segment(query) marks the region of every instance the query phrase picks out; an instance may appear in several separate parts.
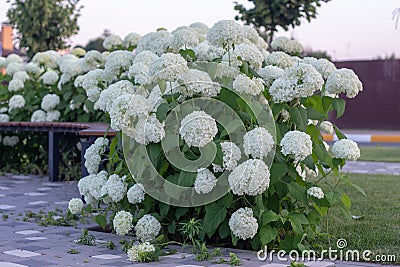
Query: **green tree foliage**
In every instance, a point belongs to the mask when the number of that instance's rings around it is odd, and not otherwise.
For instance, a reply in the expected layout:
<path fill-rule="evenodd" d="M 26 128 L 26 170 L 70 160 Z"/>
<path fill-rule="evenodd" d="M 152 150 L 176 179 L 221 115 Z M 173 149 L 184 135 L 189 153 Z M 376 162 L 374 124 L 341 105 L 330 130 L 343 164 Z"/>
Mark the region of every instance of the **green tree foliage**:
<path fill-rule="evenodd" d="M 86 51 L 95 50 L 102 52 L 106 51 L 102 44 L 105 38 L 99 37 L 98 38 L 90 40 L 89 41 L 86 46 L 85 49 Z"/>
<path fill-rule="evenodd" d="M 94 39 L 89 40 L 85 48 L 86 51 L 95 50 L 102 52 L 106 51 L 106 50 L 103 46 L 103 42 L 105 38 L 111 34 L 110 30 L 106 29 L 104 29 L 104 31 L 101 36 L 98 37 Z"/>
<path fill-rule="evenodd" d="M 331 0 L 248 0 L 253 3 L 254 7 L 247 9 L 241 4 L 235 3 L 235 10 L 239 10 L 239 14 L 234 19 L 244 21 L 248 24 L 254 25 L 258 32 L 266 39 L 269 44 L 272 41 L 274 33 L 278 31 L 279 26 L 288 31 L 289 26 L 295 27 L 301 24 L 301 19 L 304 18 L 309 21 L 317 15 L 316 9 L 321 5 L 321 2 L 328 2 Z"/>
<path fill-rule="evenodd" d="M 20 48 L 26 48 L 28 57 L 32 57 L 37 52 L 41 51 L 63 49 L 68 47 L 67 41 L 69 37 L 77 33 L 79 29 L 77 22 L 82 6 L 78 6 L 79 0 L 13 0 L 15 1 L 7 0 L 12 4 L 7 13 L 10 24 L 19 31 L 17 37 L 20 43 Z"/>

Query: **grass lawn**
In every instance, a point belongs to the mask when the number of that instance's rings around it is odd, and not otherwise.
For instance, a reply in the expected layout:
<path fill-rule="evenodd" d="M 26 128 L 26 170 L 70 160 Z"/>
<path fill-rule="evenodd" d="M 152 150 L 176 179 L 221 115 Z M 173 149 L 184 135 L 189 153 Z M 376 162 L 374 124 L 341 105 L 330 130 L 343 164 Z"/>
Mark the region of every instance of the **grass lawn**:
<path fill-rule="evenodd" d="M 359 161 L 367 161 L 386 162 L 400 162 L 400 147 L 378 146 L 360 146 L 361 154 L 361 158 L 360 156 Z"/>
<path fill-rule="evenodd" d="M 347 239 L 348 249 L 356 249 L 360 251 L 369 250 L 373 252 L 373 255 L 396 255 L 396 264 L 400 264 L 400 177 L 389 175 L 373 175 L 351 174 L 350 176 L 353 183 L 360 185 L 367 194 L 367 198 L 351 188 L 345 190 L 352 200 L 352 215 L 361 216 L 365 216 L 361 219 L 357 220 L 351 220 L 346 219 L 339 209 L 332 209 L 327 217 L 329 225 L 329 231 L 336 239 L 332 240 L 332 244 L 336 244 L 337 237 Z M 325 222 L 320 226 L 326 230 Z"/>

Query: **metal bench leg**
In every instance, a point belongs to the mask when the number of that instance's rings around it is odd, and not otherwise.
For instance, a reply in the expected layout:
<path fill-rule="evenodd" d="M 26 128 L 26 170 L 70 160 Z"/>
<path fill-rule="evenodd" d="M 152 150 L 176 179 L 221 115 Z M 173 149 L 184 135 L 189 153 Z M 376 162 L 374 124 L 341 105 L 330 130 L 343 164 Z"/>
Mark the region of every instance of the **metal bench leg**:
<path fill-rule="evenodd" d="M 48 142 L 49 152 L 48 158 L 49 176 L 49 181 L 53 182 L 55 181 L 59 181 L 59 165 L 60 161 L 59 140 L 59 133 L 56 133 L 52 131 L 49 131 L 48 135 L 48 139 L 49 143 Z"/>

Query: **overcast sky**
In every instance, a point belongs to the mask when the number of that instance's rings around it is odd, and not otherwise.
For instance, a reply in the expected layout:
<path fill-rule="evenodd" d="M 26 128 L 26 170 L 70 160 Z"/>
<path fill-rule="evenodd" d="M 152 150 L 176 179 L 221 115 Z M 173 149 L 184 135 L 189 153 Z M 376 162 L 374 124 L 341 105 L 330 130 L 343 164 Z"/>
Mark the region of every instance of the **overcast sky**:
<path fill-rule="evenodd" d="M 332 0 L 318 9 L 318 17 L 309 23 L 305 21 L 302 25 L 286 32 L 280 31 L 278 35 L 291 36 L 300 41 L 304 46 L 319 50 L 326 50 L 336 60 L 365 59 L 372 59 L 379 56 L 383 57 L 394 53 L 400 59 L 400 24 L 398 30 L 395 29 L 395 24 L 392 18 L 392 12 L 395 8 L 400 7 L 400 0 Z M 143 1 L 131 0 L 81 0 L 80 2 L 84 7 L 79 22 L 80 30 L 79 34 L 72 38 L 73 44 L 86 44 L 88 40 L 97 37 L 106 29 L 123 37 L 130 32 L 136 32 L 142 34 L 153 31 L 161 26 L 171 31 L 180 25 L 187 25 L 197 21 L 203 22 L 211 27 L 216 22 L 222 19 L 233 19 L 237 12 L 233 10 L 234 4 L 232 0 L 147 0 Z M 0 21 L 6 21 L 6 12 L 9 6 L 5 0 L 0 0 Z M 245 0 L 238 0 L 239 3 L 249 3 Z"/>

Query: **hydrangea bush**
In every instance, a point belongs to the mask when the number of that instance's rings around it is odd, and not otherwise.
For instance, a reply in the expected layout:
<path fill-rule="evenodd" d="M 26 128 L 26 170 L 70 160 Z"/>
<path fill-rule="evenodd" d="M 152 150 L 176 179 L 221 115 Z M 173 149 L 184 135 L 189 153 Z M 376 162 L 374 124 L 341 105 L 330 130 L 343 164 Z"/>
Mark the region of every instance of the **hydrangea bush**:
<path fill-rule="evenodd" d="M 86 52 L 75 49 L 69 54 L 61 55 L 54 51 L 38 52 L 30 62 L 24 62 L 20 56 L 12 54 L 5 58 L 0 56 L 0 69 L 4 70 L 4 74 L 0 74 L 0 122 L 17 121 L 47 122 L 64 121 L 73 122 L 106 121 L 106 115 L 95 111 L 93 103 L 89 101 L 83 88 L 74 83 L 77 76 L 82 75 L 104 64 L 104 58 L 107 54 L 102 55 L 99 51 L 92 51 Z M 0 166 L 4 171 L 35 172 L 44 173 L 42 166 L 46 166 L 47 158 L 47 139 L 37 133 L 22 132 L 17 134 L 9 133 L 5 137 L 9 135 L 18 137 L 18 142 L 7 142 L 8 138 L 5 138 L 6 142 L 0 143 L 0 149 L 5 152 L 1 154 Z M 70 152 L 75 155 L 75 159 L 69 163 L 75 165 L 79 162 L 79 151 Z"/>
<path fill-rule="evenodd" d="M 106 227 L 109 211 L 113 214 L 110 219 L 116 233 L 133 235 L 139 241 L 128 253 L 131 261 L 148 261 L 144 255 L 156 250 L 153 245 L 158 236 L 180 242 L 190 239 L 213 244 L 230 244 L 236 247 L 257 250 L 267 245 L 271 248 L 304 250 L 323 232 L 318 226 L 322 217 L 334 206 L 339 206 L 346 217 L 350 217 L 351 201 L 339 185 L 351 186 L 364 193 L 361 189 L 340 172 L 347 160 L 356 160 L 360 154 L 357 145 L 351 141 L 334 125 L 328 121 L 330 115 L 342 116 L 345 110 L 345 97 L 354 98 L 362 89 L 362 84 L 352 70 L 338 69 L 328 60 L 301 56 L 302 46 L 298 42 L 281 37 L 272 42 L 272 52 L 267 51 L 268 46 L 253 28 L 230 21 L 219 21 L 211 29 L 200 22 L 180 27 L 170 33 L 164 29 L 144 35 L 130 34 L 124 40 L 116 35 L 107 37 L 104 44 L 111 51 L 104 64 L 75 79 L 75 84 L 81 85 L 95 108 L 109 115 L 112 128 L 119 131 L 119 136 L 110 141 L 107 169 L 102 171 L 98 170 L 100 155 L 104 153 L 104 139 L 98 139 L 85 156 L 91 174 L 79 181 L 79 189 L 88 204 L 101 213 L 94 218 L 102 227 Z M 333 133 L 340 139 L 330 148 L 323 140 L 322 133 Z M 189 236 L 185 228 L 199 221 L 200 227 Z"/>
<path fill-rule="evenodd" d="M 346 139 L 337 127 L 328 121 L 330 115 L 342 116 L 345 110 L 345 97 L 355 97 L 362 89 L 362 84 L 352 70 L 338 69 L 326 59 L 301 58 L 302 46 L 298 42 L 278 37 L 272 44 L 272 52 L 267 51 L 268 45 L 251 26 L 242 26 L 234 21 L 223 20 L 210 27 L 198 22 L 180 27 L 171 32 L 163 29 L 142 36 L 132 33 L 124 38 L 112 35 L 105 39 L 104 46 L 111 51 L 102 54 L 96 51 L 85 52 L 78 49 L 61 57 L 52 51 L 39 53 L 26 65 L 15 55 L 0 59 L 0 66 L 6 67 L 7 75 L 1 94 L 6 100 L 1 103 L 1 120 L 44 120 L 48 118 L 75 121 L 108 118 L 112 128 L 120 132 L 114 140 L 98 139 L 87 151 L 85 165 L 91 174 L 79 181 L 78 187 L 87 204 L 99 213 L 94 219 L 104 228 L 108 222 L 119 235 L 133 235 L 138 242 L 127 252 L 131 261 L 149 261 L 157 250 L 155 240 L 166 239 L 182 242 L 191 239 L 193 243 L 230 244 L 235 247 L 257 250 L 266 245 L 273 248 L 305 250 L 322 232 L 318 224 L 332 206 L 339 206 L 347 217 L 351 217 L 350 212 L 351 201 L 338 185 L 345 184 L 364 192 L 339 171 L 347 160 L 355 160 L 360 156 L 357 144 Z M 322 132 L 333 132 L 341 139 L 330 149 L 323 140 Z M 74 200 L 70 207 L 75 213 L 80 209 L 80 203 Z M 15 144 L 15 139 L 4 137 L 3 145 Z M 106 168 L 102 171 L 98 165 L 106 157 Z M 196 225 L 195 231 L 186 231 L 191 224 Z M 47 88 L 38 92 L 32 88 Z"/>

